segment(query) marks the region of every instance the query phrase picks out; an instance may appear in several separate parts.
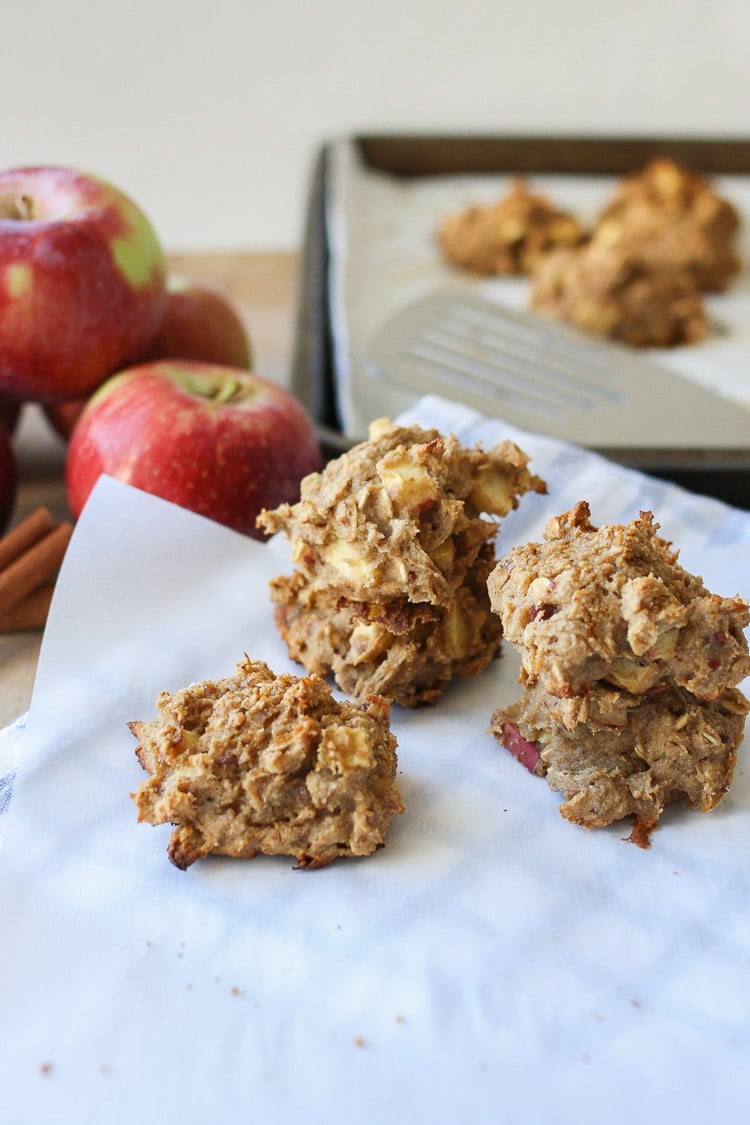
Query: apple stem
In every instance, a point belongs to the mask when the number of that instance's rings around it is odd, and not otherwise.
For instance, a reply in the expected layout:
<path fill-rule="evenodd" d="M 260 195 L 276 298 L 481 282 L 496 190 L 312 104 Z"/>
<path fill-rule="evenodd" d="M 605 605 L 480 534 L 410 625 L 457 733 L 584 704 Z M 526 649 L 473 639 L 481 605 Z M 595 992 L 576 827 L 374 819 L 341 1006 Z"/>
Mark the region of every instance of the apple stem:
<path fill-rule="evenodd" d="M 234 397 L 239 390 L 239 383 L 235 380 L 227 380 L 219 389 L 217 393 L 212 396 L 214 402 L 221 404 L 228 402 Z"/>
<path fill-rule="evenodd" d="M 23 194 L 15 195 L 11 198 L 0 201 L 0 216 L 7 219 L 17 221 L 30 221 L 34 216 L 33 200 L 30 196 Z"/>
<path fill-rule="evenodd" d="M 218 381 L 197 374 L 195 377 L 189 376 L 183 380 L 183 385 L 192 393 L 209 400 L 218 405 L 224 404 L 232 400 L 241 392 L 242 386 L 238 379 L 225 379 Z"/>

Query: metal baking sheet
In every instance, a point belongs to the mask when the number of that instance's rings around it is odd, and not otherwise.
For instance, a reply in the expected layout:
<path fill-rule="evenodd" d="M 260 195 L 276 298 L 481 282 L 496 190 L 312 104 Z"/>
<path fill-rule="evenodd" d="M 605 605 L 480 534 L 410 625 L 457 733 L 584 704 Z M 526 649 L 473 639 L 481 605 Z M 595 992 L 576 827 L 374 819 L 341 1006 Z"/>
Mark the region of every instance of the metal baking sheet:
<path fill-rule="evenodd" d="M 369 418 L 358 412 L 358 360 L 372 334 L 406 303 L 439 286 L 467 283 L 440 260 L 433 234 L 441 216 L 470 203 L 497 198 L 515 175 L 524 174 L 532 188 L 544 191 L 585 219 L 593 216 L 610 196 L 617 178 L 655 154 L 669 155 L 708 175 L 745 215 L 750 215 L 750 144 L 734 141 L 697 141 L 664 139 L 354 137 L 328 145 L 320 152 L 311 187 L 293 381 L 317 418 L 348 442 L 362 435 Z M 750 498 L 750 300 L 750 276 L 746 267 L 727 294 L 707 297 L 708 312 L 720 329 L 702 345 L 649 352 L 663 366 L 722 395 L 748 415 L 748 449 L 734 451 L 731 460 L 702 442 L 700 419 L 696 419 L 694 444 L 664 459 L 656 449 L 632 447 L 612 452 L 615 457 L 645 470 L 658 472 L 744 506 Z M 519 309 L 527 303 L 528 281 L 513 278 L 481 282 L 482 293 Z M 397 395 L 383 400 L 383 413 L 395 413 L 409 406 L 409 398 Z M 745 264 L 750 258 L 750 229 L 743 223 L 740 248 Z"/>

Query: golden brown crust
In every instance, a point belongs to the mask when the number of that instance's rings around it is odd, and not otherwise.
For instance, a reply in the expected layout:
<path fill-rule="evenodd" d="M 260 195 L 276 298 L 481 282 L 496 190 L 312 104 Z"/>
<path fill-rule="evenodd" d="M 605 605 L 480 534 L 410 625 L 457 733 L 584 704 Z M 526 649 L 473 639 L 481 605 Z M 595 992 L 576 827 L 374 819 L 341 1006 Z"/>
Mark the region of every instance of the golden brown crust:
<path fill-rule="evenodd" d="M 405 807 L 395 783 L 397 761 L 395 736 L 390 732 L 390 705 L 378 696 L 365 699 L 360 705 L 335 701 L 327 684 L 316 675 L 298 679 L 288 674 L 276 676 L 263 662 L 244 659 L 228 679 L 193 684 L 173 694 L 163 691 L 157 699 L 157 718 L 129 724 L 139 743 L 135 753 L 149 776 L 133 795 L 140 822 L 175 825 L 168 848 L 169 859 L 182 870 L 209 853 L 247 859 L 257 854 L 294 856 L 299 866 L 321 867 L 337 857 L 366 856 L 382 845 L 390 820 Z"/>
<path fill-rule="evenodd" d="M 579 244 L 583 236 L 581 225 L 573 216 L 556 208 L 546 197 L 529 192 L 524 181 L 518 178 L 507 195 L 489 205 L 471 207 L 444 219 L 437 232 L 437 239 L 445 259 L 458 267 L 480 275 L 528 274 L 532 271 L 540 259 L 554 248 Z"/>

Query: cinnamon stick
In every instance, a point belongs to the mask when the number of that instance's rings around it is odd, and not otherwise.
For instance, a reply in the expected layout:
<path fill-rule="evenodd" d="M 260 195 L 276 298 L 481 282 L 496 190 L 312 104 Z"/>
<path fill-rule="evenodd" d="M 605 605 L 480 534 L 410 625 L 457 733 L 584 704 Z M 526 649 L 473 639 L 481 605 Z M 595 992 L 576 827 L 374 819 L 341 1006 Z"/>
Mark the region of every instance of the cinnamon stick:
<path fill-rule="evenodd" d="M 0 633 L 5 633 L 32 630 L 43 628 L 46 622 L 53 594 L 53 586 L 47 585 L 36 589 L 16 605 L 4 613 L 0 614 Z"/>
<path fill-rule="evenodd" d="M 60 566 L 72 534 L 72 525 L 64 521 L 47 533 L 7 567 L 0 572 L 0 615 L 7 613 L 21 602 L 39 586 L 55 575 Z"/>
<path fill-rule="evenodd" d="M 55 522 L 52 515 L 46 507 L 39 507 L 0 539 L 0 572 L 6 568 L 55 527 Z"/>

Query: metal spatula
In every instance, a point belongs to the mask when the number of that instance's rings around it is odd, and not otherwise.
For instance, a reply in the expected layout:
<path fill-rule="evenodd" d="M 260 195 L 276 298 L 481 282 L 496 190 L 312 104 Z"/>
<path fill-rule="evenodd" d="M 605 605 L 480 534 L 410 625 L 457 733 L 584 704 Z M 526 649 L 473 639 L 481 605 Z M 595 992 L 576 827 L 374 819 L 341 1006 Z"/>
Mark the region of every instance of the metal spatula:
<path fill-rule="evenodd" d="M 433 393 L 459 401 L 519 426 L 603 451 L 736 451 L 744 458 L 750 454 L 750 412 L 661 367 L 633 349 L 594 338 L 529 313 L 512 310 L 475 295 L 446 290 L 434 293 L 404 308 L 379 331 L 368 348 L 363 365 L 364 376 L 357 391 L 371 402 L 370 414 L 383 413 L 388 388 L 414 395 Z"/>

